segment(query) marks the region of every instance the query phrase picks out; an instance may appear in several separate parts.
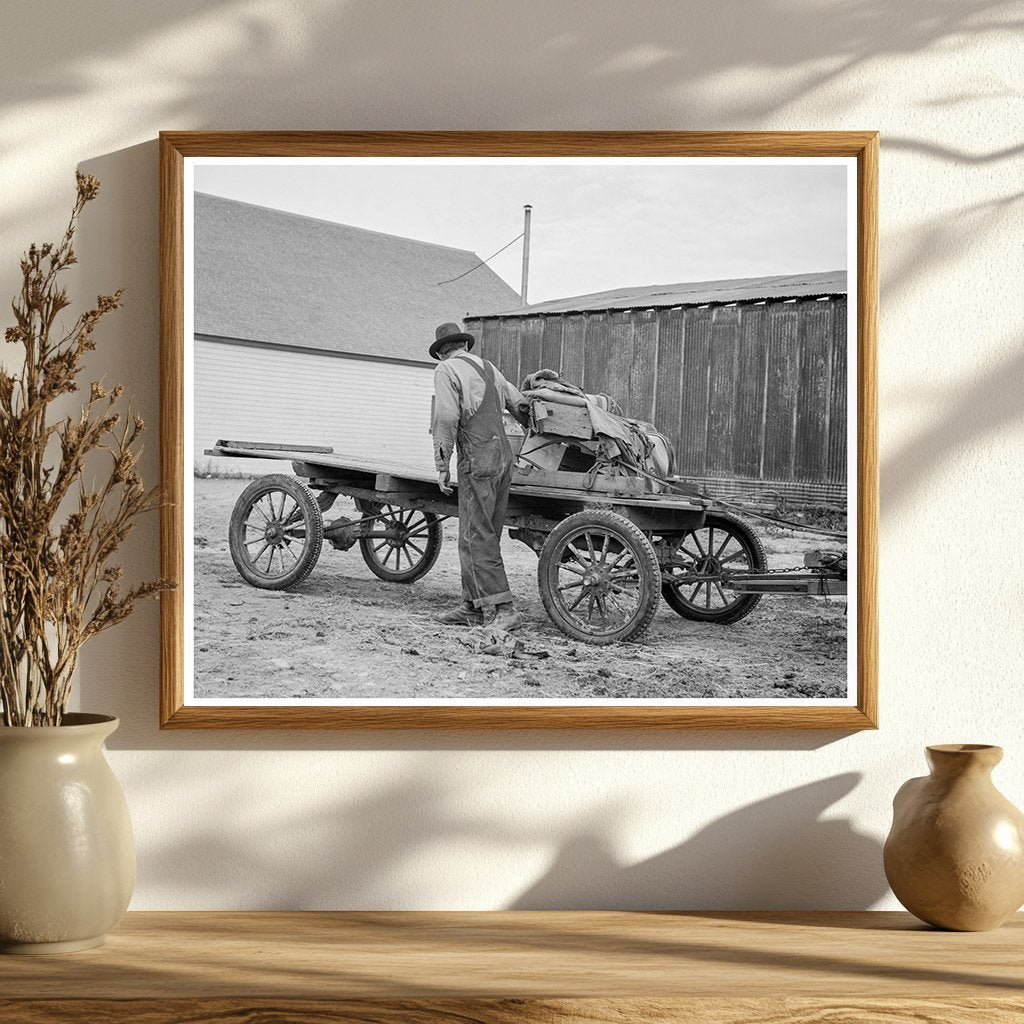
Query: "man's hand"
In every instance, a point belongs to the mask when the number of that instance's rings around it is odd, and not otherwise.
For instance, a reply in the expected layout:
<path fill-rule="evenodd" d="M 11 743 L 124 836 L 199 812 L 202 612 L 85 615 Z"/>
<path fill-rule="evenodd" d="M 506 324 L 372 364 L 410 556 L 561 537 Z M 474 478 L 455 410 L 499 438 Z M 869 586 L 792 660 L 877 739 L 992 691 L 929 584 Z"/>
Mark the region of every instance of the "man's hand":
<path fill-rule="evenodd" d="M 446 469 L 438 472 L 438 486 L 442 493 L 446 495 L 450 495 L 454 492 L 450 484 L 450 471 Z"/>

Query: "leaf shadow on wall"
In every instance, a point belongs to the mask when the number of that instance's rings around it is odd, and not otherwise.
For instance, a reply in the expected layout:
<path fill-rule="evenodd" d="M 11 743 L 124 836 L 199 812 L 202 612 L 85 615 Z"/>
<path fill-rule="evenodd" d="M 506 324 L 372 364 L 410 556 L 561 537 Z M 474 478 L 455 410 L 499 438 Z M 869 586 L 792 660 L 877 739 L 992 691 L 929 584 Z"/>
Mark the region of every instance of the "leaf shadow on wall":
<path fill-rule="evenodd" d="M 426 762 L 346 797 L 344 780 L 332 804 L 299 800 L 281 809 L 251 806 L 256 780 L 223 780 L 193 794 L 166 842 L 152 839 L 140 849 L 139 877 L 151 906 L 163 893 L 187 891 L 198 908 L 215 898 L 223 908 L 293 909 L 430 908 L 472 909 L 482 902 L 513 909 L 746 910 L 837 908 L 837 893 L 847 909 L 868 909 L 886 893 L 879 842 L 856 830 L 847 817 L 826 818 L 829 808 L 849 795 L 861 781 L 860 773 L 844 773 L 799 786 L 736 809 L 666 851 L 631 864 L 613 852 L 633 815 L 624 795 L 601 799 L 571 819 L 526 813 L 513 797 L 507 805 L 474 808 L 468 789 L 477 785 L 435 778 Z M 162 774 L 145 769 L 133 781 L 131 796 L 139 806 L 158 806 L 181 795 Z M 568 782 L 563 795 L 582 804 L 592 795 L 584 782 L 575 792 Z M 540 850 L 552 851 L 546 867 L 530 872 Z M 517 895 L 512 886 L 533 872 L 537 879 Z M 308 783 L 300 764 L 293 780 L 298 794 Z M 465 857 L 473 870 L 466 880 L 459 875 Z"/>
<path fill-rule="evenodd" d="M 891 296 L 896 296 L 927 279 L 923 272 L 932 277 L 942 274 L 956 274 L 956 264 L 963 258 L 967 246 L 978 244 L 1005 225 L 1006 219 L 1024 199 L 1024 192 L 986 199 L 973 205 L 935 214 L 906 236 L 896 235 L 892 250 L 883 252 L 883 265 L 881 273 L 882 304 Z M 885 152 L 892 148 L 891 142 L 885 141 Z"/>
<path fill-rule="evenodd" d="M 432 6 L 384 1 L 372 4 L 249 4 L 227 0 L 183 0 L 159 6 L 98 0 L 80 11 L 50 1 L 12 6 L 0 42 L 0 77 L 8 129 L 0 139 L 0 158 L 51 163 L 68 158 L 64 133 L 54 133 L 44 103 L 69 120 L 88 123 L 100 154 L 139 136 L 136 127 L 286 129 L 562 128 L 567 125 L 639 130 L 678 127 L 705 129 L 833 126 L 876 85 L 870 76 L 879 60 L 910 61 L 935 48 L 1010 34 L 1021 27 L 1012 0 L 935 0 L 928 4 L 817 5 L 808 0 L 722 1 L 712 5 L 693 0 L 645 5 L 641 18 L 630 5 L 590 5 L 584 19 L 572 3 L 528 0 L 511 5 L 461 3 L 442 17 Z M 45 208 L 51 209 L 31 173 L 24 173 L 22 208 L 0 210 L 0 237 L 9 237 Z M 821 114 L 792 113 L 822 92 Z"/>
<path fill-rule="evenodd" d="M 964 36 L 1011 32 L 1020 27 L 1012 0 L 935 0 L 927 5 L 896 5 L 879 2 L 823 8 L 805 0 L 772 0 L 753 9 L 742 0 L 723 0 L 711 7 L 696 0 L 645 5 L 642 18 L 631 7 L 594 6 L 583 19 L 573 3 L 526 0 L 512 6 L 459 3 L 447 18 L 430 6 L 400 3 L 243 5 L 222 0 L 183 0 L 157 8 L 96 0 L 77 21 L 63 6 L 64 31 L 55 35 L 39 4 L 15 6 L 5 23 L 6 100 L 11 107 L 45 98 L 66 104 L 100 87 L 94 67 L 104 67 L 111 81 L 136 48 L 151 58 L 150 76 L 167 87 L 131 97 L 148 114 L 159 113 L 168 127 L 226 126 L 235 111 L 244 110 L 247 128 L 379 127 L 382 77 L 403 100 L 408 122 L 425 113 L 434 126 L 441 111 L 480 115 L 476 123 L 494 123 L 494 97 L 514 97 L 515 127 L 541 126 L 568 109 L 605 115 L 638 94 L 670 105 L 674 124 L 690 124 L 711 114 L 704 99 L 684 88 L 751 67 L 762 70 L 761 88 L 733 94 L 723 105 L 725 116 L 749 125 L 874 58 L 914 56 L 935 44 Z M 561 106 L 552 102 L 552 80 L 562 84 Z M 154 37 L 165 45 L 154 55 Z M 164 64 L 164 53 L 182 58 Z"/>
<path fill-rule="evenodd" d="M 896 507 L 921 489 L 944 465 L 962 458 L 965 451 L 975 450 L 988 439 L 1007 429 L 1024 423 L 1024 339 L 1010 338 L 1001 346 L 1008 354 L 984 372 L 953 392 L 948 387 L 930 390 L 926 384 L 922 391 L 933 390 L 933 407 L 939 412 L 884 458 L 881 469 L 881 485 L 885 504 Z"/>
<path fill-rule="evenodd" d="M 868 909 L 888 891 L 881 869 L 881 846 L 876 840 L 855 830 L 848 818 L 823 819 L 826 809 L 849 794 L 863 778 L 859 773 L 846 773 L 789 789 L 724 815 L 679 845 L 636 864 L 624 864 L 612 851 L 605 828 L 578 835 L 560 847 L 546 873 L 516 899 L 510 909 L 678 909 L 703 905 L 726 910 L 816 909 L 824 906 L 835 907 L 839 892 L 846 909 Z M 673 892 L 687 894 L 674 903 Z"/>

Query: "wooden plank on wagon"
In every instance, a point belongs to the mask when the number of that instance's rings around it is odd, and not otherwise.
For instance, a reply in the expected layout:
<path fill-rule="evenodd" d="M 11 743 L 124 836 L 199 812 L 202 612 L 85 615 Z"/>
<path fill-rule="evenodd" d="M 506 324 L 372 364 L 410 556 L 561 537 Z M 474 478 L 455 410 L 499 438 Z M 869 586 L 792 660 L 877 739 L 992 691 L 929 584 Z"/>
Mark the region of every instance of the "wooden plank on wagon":
<path fill-rule="evenodd" d="M 434 480 L 428 481 L 421 476 L 401 476 L 388 473 L 378 473 L 375 478 L 374 486 L 375 490 L 383 494 L 406 493 L 406 492 L 419 493 L 424 490 L 423 484 L 428 483 L 433 484 Z"/>
<path fill-rule="evenodd" d="M 541 470 L 528 466 L 517 468 L 514 480 L 517 493 L 526 493 L 526 489 L 532 489 L 536 492 L 540 489 L 554 489 L 565 496 L 582 493 L 594 501 L 602 501 L 608 494 L 630 495 L 642 497 L 648 494 L 643 478 L 623 476 L 597 476 L 592 487 L 585 490 L 581 487 L 581 473 L 557 470 Z"/>
<path fill-rule="evenodd" d="M 334 448 L 329 446 L 299 445 L 294 445 L 234 440 L 217 440 L 215 448 L 222 449 L 257 450 L 272 452 L 296 452 L 330 454 L 334 452 Z"/>
<path fill-rule="evenodd" d="M 592 440 L 595 435 L 589 411 L 585 406 L 576 406 L 538 400 L 531 402 L 530 413 L 533 428 L 538 433 L 546 436 Z"/>

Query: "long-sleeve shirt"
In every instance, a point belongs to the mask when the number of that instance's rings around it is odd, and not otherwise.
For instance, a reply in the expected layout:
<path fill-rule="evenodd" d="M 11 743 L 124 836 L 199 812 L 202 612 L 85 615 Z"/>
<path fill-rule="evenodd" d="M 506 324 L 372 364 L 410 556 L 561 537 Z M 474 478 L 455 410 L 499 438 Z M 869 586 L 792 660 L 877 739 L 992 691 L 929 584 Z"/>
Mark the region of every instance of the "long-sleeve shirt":
<path fill-rule="evenodd" d="M 485 393 L 485 380 L 466 361 L 471 360 L 483 369 L 483 359 L 468 352 L 439 363 L 435 370 L 434 383 L 434 404 L 432 429 L 435 464 L 439 473 L 449 469 L 459 424 L 465 422 L 479 409 Z M 521 392 L 511 385 L 495 367 L 494 378 L 502 405 L 518 420 L 522 420 L 525 400 Z"/>

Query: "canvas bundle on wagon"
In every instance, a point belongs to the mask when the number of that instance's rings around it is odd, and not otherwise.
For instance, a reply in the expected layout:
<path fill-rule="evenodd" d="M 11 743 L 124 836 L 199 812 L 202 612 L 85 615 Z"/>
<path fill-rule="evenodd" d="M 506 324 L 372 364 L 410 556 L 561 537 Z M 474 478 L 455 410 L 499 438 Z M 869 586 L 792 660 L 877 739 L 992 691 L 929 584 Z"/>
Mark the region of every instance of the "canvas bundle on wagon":
<path fill-rule="evenodd" d="M 735 623 L 752 612 L 765 593 L 827 595 L 845 593 L 846 553 L 815 553 L 804 573 L 769 571 L 762 542 L 746 520 L 699 493 L 674 474 L 673 445 L 650 424 L 618 415 L 603 396 L 585 395 L 547 370 L 528 378 L 529 428 L 515 439 L 516 464 L 505 523 L 510 537 L 529 545 L 539 556 L 537 587 L 551 621 L 570 638 L 603 645 L 638 637 L 648 628 L 662 598 L 681 618 L 721 624 Z M 343 454 L 330 447 L 220 440 L 206 454 L 236 458 L 276 459 L 290 462 L 295 476 L 273 473 L 250 482 L 236 502 L 229 527 L 230 552 L 238 572 L 251 586 L 286 590 L 302 582 L 314 568 L 325 542 L 342 551 L 358 546 L 369 569 L 384 582 L 412 583 L 434 566 L 443 544 L 442 520 L 458 515 L 457 481 L 453 495 L 440 493 L 433 475 L 410 465 Z M 358 517 L 325 518 L 341 495 L 354 499 Z"/>

